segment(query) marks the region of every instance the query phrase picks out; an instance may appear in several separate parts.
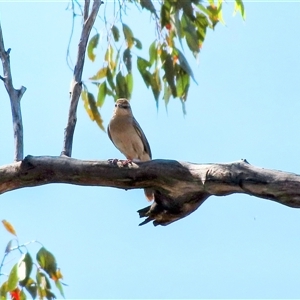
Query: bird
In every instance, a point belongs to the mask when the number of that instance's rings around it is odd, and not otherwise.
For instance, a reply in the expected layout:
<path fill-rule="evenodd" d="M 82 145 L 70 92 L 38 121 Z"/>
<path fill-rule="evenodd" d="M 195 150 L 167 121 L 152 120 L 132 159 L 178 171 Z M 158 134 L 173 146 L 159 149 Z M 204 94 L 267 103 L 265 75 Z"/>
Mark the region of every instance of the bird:
<path fill-rule="evenodd" d="M 125 98 L 120 98 L 115 102 L 115 106 L 112 117 L 108 125 L 107 131 L 110 139 L 118 150 L 125 155 L 126 159 L 130 161 L 148 161 L 152 159 L 152 155 L 149 143 L 142 129 L 139 124 L 134 117 L 131 108 L 129 101 Z M 144 191 L 146 198 L 150 201 L 154 200 L 154 191 L 150 188 L 145 188 Z"/>

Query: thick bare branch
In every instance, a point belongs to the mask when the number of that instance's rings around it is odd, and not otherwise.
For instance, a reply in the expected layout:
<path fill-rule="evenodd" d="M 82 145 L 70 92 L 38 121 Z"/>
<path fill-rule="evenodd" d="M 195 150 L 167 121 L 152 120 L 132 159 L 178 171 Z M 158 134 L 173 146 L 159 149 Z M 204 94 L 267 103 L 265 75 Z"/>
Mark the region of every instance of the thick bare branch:
<path fill-rule="evenodd" d="M 81 35 L 80 40 L 78 47 L 77 60 L 74 70 L 73 77 L 70 94 L 70 99 L 71 99 L 68 118 L 67 127 L 65 128 L 63 149 L 61 155 L 71 156 L 72 152 L 73 137 L 77 120 L 77 108 L 79 99 L 81 94 L 82 86 L 82 74 L 84 65 L 85 55 L 87 45 L 90 33 L 93 26 L 101 4 L 102 4 L 102 0 L 94 0 L 90 15 L 87 17 L 90 1 L 86 0 L 84 10 L 84 22 Z"/>
<path fill-rule="evenodd" d="M 0 194 L 19 188 L 37 186 L 52 183 L 63 183 L 90 186 L 105 186 L 128 189 L 152 187 L 155 191 L 155 200 L 152 205 L 139 211 L 140 217 L 147 218 L 142 224 L 153 221 L 154 225 L 167 225 L 188 215 L 194 211 L 210 196 L 224 196 L 235 193 L 242 193 L 274 201 L 295 208 L 300 208 L 300 175 L 255 167 L 245 161 L 223 164 L 194 164 L 169 160 L 154 160 L 137 164 L 133 163 L 124 167 L 122 163 L 112 164 L 106 161 L 84 161 L 63 157 L 39 157 L 27 156 L 23 161 L 0 167 Z"/>
<path fill-rule="evenodd" d="M 19 161 L 23 159 L 23 128 L 21 110 L 20 102 L 22 97 L 26 90 L 27 89 L 23 86 L 19 89 L 15 89 L 13 86 L 11 70 L 10 65 L 10 53 L 11 49 L 5 50 L 3 35 L 1 25 L 0 23 L 0 56 L 2 63 L 4 76 L 0 78 L 3 80 L 3 81 L 8 94 L 10 99 L 12 115 L 15 146 L 15 150 L 14 159 L 15 161 Z"/>

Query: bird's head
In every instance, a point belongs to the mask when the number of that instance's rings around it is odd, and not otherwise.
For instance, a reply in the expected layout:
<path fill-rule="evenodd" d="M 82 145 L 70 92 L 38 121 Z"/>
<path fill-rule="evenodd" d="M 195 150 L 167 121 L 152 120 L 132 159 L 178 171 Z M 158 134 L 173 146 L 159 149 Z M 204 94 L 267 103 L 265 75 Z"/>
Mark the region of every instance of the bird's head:
<path fill-rule="evenodd" d="M 132 113 L 130 104 L 128 100 L 124 98 L 119 98 L 115 103 L 115 108 L 114 113 L 117 115 L 131 115 Z"/>

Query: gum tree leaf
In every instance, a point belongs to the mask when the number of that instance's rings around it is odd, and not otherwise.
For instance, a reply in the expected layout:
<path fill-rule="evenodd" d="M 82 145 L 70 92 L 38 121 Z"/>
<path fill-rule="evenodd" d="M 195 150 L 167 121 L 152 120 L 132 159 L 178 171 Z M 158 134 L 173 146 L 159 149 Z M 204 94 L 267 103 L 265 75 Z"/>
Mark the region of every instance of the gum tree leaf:
<path fill-rule="evenodd" d="M 92 80 L 99 80 L 105 77 L 106 77 L 107 69 L 107 67 L 103 67 L 105 68 L 102 68 L 93 76 L 88 79 Z"/>
<path fill-rule="evenodd" d="M 57 269 L 57 265 L 56 260 L 53 254 L 45 248 L 43 246 L 38 252 L 36 255 L 36 258 L 41 268 L 51 277 L 55 274 Z M 91 93 L 88 93 L 88 97 L 89 99 L 89 94 Z"/>
<path fill-rule="evenodd" d="M 106 131 L 103 124 L 103 119 L 102 119 L 97 107 L 95 99 L 93 95 L 94 94 L 88 93 L 88 99 L 89 105 L 92 115 L 92 119 L 94 122 L 95 120 L 97 124 L 104 132 Z M 54 274 L 56 278 L 56 269 Z M 52 277 L 51 275 L 50 277 Z"/>
<path fill-rule="evenodd" d="M 123 31 L 125 39 L 127 42 L 128 48 L 131 48 L 134 44 L 134 36 L 132 30 L 131 31 L 130 27 L 123 23 L 122 26 L 123 24 Z"/>
<path fill-rule="evenodd" d="M 195 78 L 192 70 L 187 60 L 183 54 L 179 49 L 175 49 L 176 52 L 178 56 L 178 58 L 180 65 L 184 71 L 188 74 L 189 74 L 196 84 L 198 84 Z"/>
<path fill-rule="evenodd" d="M 180 97 L 181 100 L 186 101 L 189 87 L 190 85 L 190 79 L 189 75 L 183 72 L 181 72 L 179 76 L 176 78 L 176 82 L 177 96 Z"/>
<path fill-rule="evenodd" d="M 113 75 L 110 69 L 108 67 L 107 72 L 107 81 L 109 84 L 112 90 L 115 90 L 116 87 L 113 80 Z"/>
<path fill-rule="evenodd" d="M 156 12 L 156 10 L 151 0 L 140 0 L 140 5 L 143 6 L 141 7 L 146 9 L 155 15 L 157 19 L 158 17 L 158 16 Z"/>
<path fill-rule="evenodd" d="M 165 102 L 165 103 L 166 108 L 169 102 L 170 97 L 172 94 L 172 92 L 169 86 L 165 80 L 164 85 L 164 94 L 163 98 Z"/>
<path fill-rule="evenodd" d="M 2 222 L 6 230 L 10 233 L 16 236 L 17 236 L 16 232 L 13 226 L 12 225 L 12 224 L 5 220 L 2 220 Z"/>
<path fill-rule="evenodd" d="M 31 257 L 29 253 L 27 252 L 26 254 L 22 256 L 19 262 L 19 267 L 18 271 L 19 277 L 20 282 L 18 283 L 22 286 L 24 286 L 26 285 L 29 278 L 32 270 L 33 262 Z M 21 275 L 22 270 L 21 269 L 23 266 L 24 270 L 22 276 Z"/>
<path fill-rule="evenodd" d="M 111 29 L 113 36 L 115 41 L 118 42 L 120 37 L 120 33 L 118 28 L 114 25 L 113 25 Z"/>
<path fill-rule="evenodd" d="M 133 89 L 133 78 L 132 73 L 128 73 L 125 77 L 127 87 L 128 95 L 127 94 L 128 98 L 126 99 L 131 99 L 131 97 Z"/>
<path fill-rule="evenodd" d="M 140 73 L 147 87 L 149 87 L 151 84 L 151 73 L 146 69 L 149 67 L 151 67 L 151 63 L 146 60 L 140 57 L 138 57 L 137 60 L 137 66 Z"/>
<path fill-rule="evenodd" d="M 94 50 L 97 46 L 99 41 L 99 38 L 100 36 L 98 32 L 97 34 L 93 36 L 90 40 L 88 44 L 87 51 L 88 56 L 90 60 L 94 62 L 94 61 L 96 57 L 95 53 L 94 55 Z"/>
<path fill-rule="evenodd" d="M 161 87 L 161 82 L 159 73 L 159 69 L 156 69 L 152 75 L 151 78 L 151 86 L 154 97 L 157 102 L 159 99 L 160 93 L 162 88 Z"/>
<path fill-rule="evenodd" d="M 127 69 L 128 73 L 131 73 L 132 69 L 132 57 L 130 48 L 126 48 L 123 54 L 123 61 Z"/>
<path fill-rule="evenodd" d="M 55 280 L 55 284 L 61 295 L 61 296 L 65 298 L 63 288 L 61 283 L 58 279 L 56 282 Z"/>
<path fill-rule="evenodd" d="M 7 299 L 6 297 L 8 290 L 7 284 L 8 285 L 7 281 L 3 282 L 3 283 L 0 288 L 0 298 L 1 300 L 3 299 Z"/>
<path fill-rule="evenodd" d="M 149 48 L 149 60 L 150 66 L 152 66 L 155 60 L 156 62 L 157 58 L 157 54 L 156 41 L 155 41 L 152 43 L 151 44 Z"/>
<path fill-rule="evenodd" d="M 174 69 L 172 56 L 169 54 L 167 54 L 165 60 L 164 65 L 163 63 L 163 68 L 165 72 L 165 77 L 168 84 L 171 89 L 173 97 L 177 97 L 176 87 L 174 81 L 175 71 Z"/>
<path fill-rule="evenodd" d="M 12 290 L 16 289 L 19 279 L 18 274 L 18 263 L 16 263 L 11 270 L 7 281 L 7 291 L 14 291 Z"/>
<path fill-rule="evenodd" d="M 115 64 L 113 60 L 113 54 L 114 50 L 112 46 L 109 43 L 107 50 L 105 54 L 104 60 L 107 62 L 108 66 L 109 69 L 113 70 L 115 68 Z"/>
<path fill-rule="evenodd" d="M 245 20 L 246 19 L 246 15 L 244 5 L 242 1 L 243 0 L 235 0 L 234 15 L 235 15 L 239 10 L 241 14 L 243 19 Z"/>
<path fill-rule="evenodd" d="M 104 103 L 107 92 L 107 87 L 106 82 L 104 82 L 100 84 L 98 89 L 97 104 L 98 107 L 102 107 L 102 106 Z"/>
<path fill-rule="evenodd" d="M 116 87 L 117 97 L 120 98 L 128 98 L 128 92 L 126 80 L 124 76 L 123 76 L 121 71 L 120 70 L 116 77 Z"/>
<path fill-rule="evenodd" d="M 140 40 L 136 38 L 133 38 L 133 39 L 135 43 L 136 48 L 137 48 L 141 50 L 142 48 L 142 44 Z"/>
<path fill-rule="evenodd" d="M 37 295 L 37 285 L 35 281 L 31 278 L 30 277 L 27 281 L 25 288 L 29 294 L 30 294 L 33 299 L 35 299 Z"/>

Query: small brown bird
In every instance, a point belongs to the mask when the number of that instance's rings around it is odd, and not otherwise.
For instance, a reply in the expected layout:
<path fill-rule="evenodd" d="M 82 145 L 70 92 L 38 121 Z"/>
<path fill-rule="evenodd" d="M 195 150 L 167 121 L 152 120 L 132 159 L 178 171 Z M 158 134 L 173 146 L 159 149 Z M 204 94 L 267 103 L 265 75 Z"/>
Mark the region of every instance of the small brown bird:
<path fill-rule="evenodd" d="M 118 150 L 123 153 L 128 160 L 137 161 L 147 161 L 152 159 L 151 149 L 145 135 L 140 126 L 134 117 L 132 113 L 131 107 L 128 100 L 124 98 L 121 98 L 116 101 L 114 110 L 113 115 L 108 126 L 108 135 L 111 140 Z M 153 190 L 148 188 L 144 189 L 146 197 L 151 202 L 154 198 Z"/>

